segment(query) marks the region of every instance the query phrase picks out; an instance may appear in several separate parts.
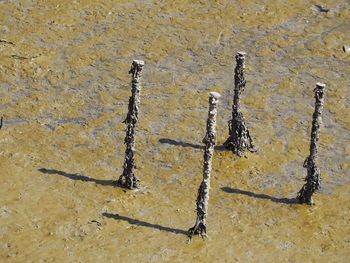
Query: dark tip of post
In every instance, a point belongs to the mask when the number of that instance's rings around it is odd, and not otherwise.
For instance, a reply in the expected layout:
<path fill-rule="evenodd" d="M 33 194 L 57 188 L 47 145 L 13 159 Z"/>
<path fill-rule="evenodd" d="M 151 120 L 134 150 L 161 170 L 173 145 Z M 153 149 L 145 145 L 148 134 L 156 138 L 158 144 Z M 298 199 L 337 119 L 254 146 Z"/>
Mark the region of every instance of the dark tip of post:
<path fill-rule="evenodd" d="M 238 51 L 235 57 L 237 64 L 238 66 L 238 64 L 242 64 L 241 66 L 244 70 L 245 66 L 245 62 L 244 64 L 245 58 L 246 53 L 242 51 Z"/>
<path fill-rule="evenodd" d="M 317 84 L 316 82 L 316 88 L 314 89 L 315 95 L 316 96 L 320 97 L 321 98 L 323 97 L 324 91 L 326 87 L 326 84 L 318 82 Z"/>

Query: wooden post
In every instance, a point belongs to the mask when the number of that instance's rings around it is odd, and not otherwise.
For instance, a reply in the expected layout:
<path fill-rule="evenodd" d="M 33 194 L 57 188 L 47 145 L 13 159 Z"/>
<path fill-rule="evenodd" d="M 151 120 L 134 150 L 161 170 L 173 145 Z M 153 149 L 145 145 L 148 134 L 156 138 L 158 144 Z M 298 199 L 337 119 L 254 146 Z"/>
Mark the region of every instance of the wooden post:
<path fill-rule="evenodd" d="M 207 128 L 206 135 L 202 142 L 206 144 L 205 145 L 203 171 L 203 179 L 201 183 L 198 191 L 197 202 L 197 219 L 194 227 L 189 229 L 189 237 L 191 238 L 194 234 L 198 234 L 203 237 L 207 237 L 206 227 L 206 223 L 208 207 L 210 184 L 210 177 L 212 165 L 212 158 L 214 153 L 214 149 L 216 142 L 216 123 L 217 109 L 218 99 L 220 98 L 220 94 L 215 92 L 210 92 L 209 97 L 209 107 L 207 123 Z"/>
<path fill-rule="evenodd" d="M 244 75 L 245 63 L 245 52 L 237 52 L 236 57 L 236 63 L 234 79 L 234 94 L 232 110 L 232 119 L 228 122 L 229 130 L 229 138 L 225 141 L 224 146 L 231 151 L 239 156 L 247 149 L 252 152 L 255 152 L 256 150 L 254 146 L 248 129 L 245 123 L 243 115 L 240 111 L 240 98 L 241 94 L 244 90 L 246 83 Z"/>
<path fill-rule="evenodd" d="M 314 204 L 312 197 L 314 192 L 320 189 L 321 185 L 321 176 L 320 171 L 316 164 L 318 155 L 318 146 L 317 144 L 319 139 L 320 125 L 322 121 L 322 117 L 321 116 L 323 108 L 324 102 L 324 92 L 326 85 L 322 83 L 317 83 L 314 90 L 315 94 L 315 110 L 313 114 L 312 128 L 311 133 L 310 154 L 304 162 L 303 167 L 307 169 L 307 175 L 305 179 L 306 182 L 300 191 L 298 192 L 297 197 L 299 203 L 305 203 L 310 205 Z"/>
<path fill-rule="evenodd" d="M 138 188 L 139 182 L 134 173 L 135 167 L 135 161 L 134 157 L 135 153 L 135 135 L 138 118 L 139 109 L 140 105 L 140 95 L 141 87 L 140 83 L 144 62 L 140 60 L 134 60 L 132 63 L 131 68 L 129 72 L 132 76 L 132 94 L 129 100 L 128 111 L 126 119 L 123 122 L 127 124 L 126 135 L 124 142 L 126 144 L 125 157 L 123 168 L 123 173 L 119 178 L 116 183 L 119 186 L 130 189 Z"/>

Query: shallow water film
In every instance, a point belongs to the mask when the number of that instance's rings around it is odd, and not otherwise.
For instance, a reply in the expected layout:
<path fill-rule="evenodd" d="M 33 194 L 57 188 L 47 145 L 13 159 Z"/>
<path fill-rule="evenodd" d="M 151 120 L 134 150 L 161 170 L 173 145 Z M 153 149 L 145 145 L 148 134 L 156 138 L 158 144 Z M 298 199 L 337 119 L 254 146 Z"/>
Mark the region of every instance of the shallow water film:
<path fill-rule="evenodd" d="M 350 262 L 350 147 L 349 140 L 350 54 L 344 46 L 350 46 L 350 4 L 348 0 L 313 0 L 171 1 L 105 1 L 63 0 L 30 1 L 0 0 L 0 114 L 5 118 L 0 136 L 0 262 Z M 207 226 L 208 238 L 194 237 L 189 243 L 186 232 L 196 222 L 195 202 L 203 170 L 203 137 L 205 133 L 209 91 L 218 91 L 222 96 L 219 103 L 217 125 L 218 146 L 214 154 Z M 132 78 L 128 73 L 133 59 L 144 59 L 140 111 L 136 137 L 136 175 L 140 180 L 140 190 L 130 191 L 112 185 L 123 172 L 125 124 Z M 227 138 L 232 105 L 234 57 L 237 51 L 246 51 L 246 87 L 241 100 L 242 111 L 258 151 L 238 157 L 220 147 Z M 318 163 L 322 178 L 322 190 L 314 195 L 315 206 L 294 204 L 294 199 L 304 183 L 306 172 L 302 165 L 309 152 L 311 122 L 314 109 L 314 88 L 317 81 L 327 84 L 320 136 Z"/>

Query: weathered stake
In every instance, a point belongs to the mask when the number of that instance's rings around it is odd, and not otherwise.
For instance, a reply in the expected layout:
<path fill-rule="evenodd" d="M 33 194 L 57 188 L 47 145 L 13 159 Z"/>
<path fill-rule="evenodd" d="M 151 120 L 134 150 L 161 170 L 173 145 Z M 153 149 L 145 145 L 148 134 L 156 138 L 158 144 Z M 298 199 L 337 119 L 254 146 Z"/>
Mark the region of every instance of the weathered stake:
<path fill-rule="evenodd" d="M 116 183 L 117 185 L 125 188 L 132 189 L 138 188 L 139 182 L 134 173 L 135 167 L 135 161 L 134 157 L 135 153 L 135 134 L 140 104 L 140 94 L 141 88 L 140 83 L 144 62 L 140 60 L 134 60 L 130 69 L 129 74 L 132 74 L 132 94 L 129 99 L 128 112 L 126 119 L 123 122 L 127 124 L 126 135 L 124 142 L 126 144 L 125 157 L 123 168 L 123 173 L 119 178 Z"/>
<path fill-rule="evenodd" d="M 306 182 L 296 196 L 300 204 L 305 203 L 310 205 L 314 204 L 312 197 L 314 192 L 320 189 L 321 185 L 321 176 L 320 171 L 316 164 L 318 155 L 317 145 L 319 138 L 320 125 L 322 121 L 322 117 L 321 116 L 324 103 L 324 92 L 326 85 L 322 83 L 317 83 L 314 90 L 315 94 L 315 110 L 313 114 L 312 128 L 311 133 L 310 154 L 304 162 L 303 167 L 307 169 L 307 175 L 305 179 Z"/>
<path fill-rule="evenodd" d="M 243 115 L 240 111 L 240 95 L 244 90 L 246 83 L 244 75 L 245 63 L 245 52 L 237 52 L 236 57 L 236 63 L 234 81 L 234 94 L 232 110 L 232 119 L 228 122 L 229 130 L 229 138 L 225 141 L 224 146 L 231 151 L 239 156 L 241 156 L 246 149 L 254 153 L 256 150 L 254 146 L 248 129 L 245 123 Z"/>
<path fill-rule="evenodd" d="M 210 176 L 212 165 L 212 158 L 214 153 L 214 149 L 216 142 L 216 123 L 217 109 L 218 99 L 220 98 L 220 94 L 212 91 L 209 95 L 209 107 L 207 123 L 207 128 L 206 135 L 203 140 L 203 143 L 205 143 L 204 162 L 203 173 L 203 179 L 199 187 L 197 199 L 196 203 L 197 207 L 197 217 L 195 225 L 189 229 L 189 237 L 191 238 L 194 234 L 198 234 L 203 237 L 207 237 L 206 227 L 206 223 L 208 207 L 210 184 Z"/>

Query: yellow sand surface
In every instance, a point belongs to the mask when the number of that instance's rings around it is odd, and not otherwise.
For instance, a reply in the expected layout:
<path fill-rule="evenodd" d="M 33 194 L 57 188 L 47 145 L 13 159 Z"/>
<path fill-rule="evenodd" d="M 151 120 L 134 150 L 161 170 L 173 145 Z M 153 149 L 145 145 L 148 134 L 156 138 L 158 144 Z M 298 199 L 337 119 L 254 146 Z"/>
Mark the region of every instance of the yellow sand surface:
<path fill-rule="evenodd" d="M 343 51 L 343 45 L 350 45 L 350 4 L 348 0 L 314 0 L 172 1 L 50 0 L 40 1 L 2 0 L 0 4 L 0 113 L 5 119 L 0 135 L 0 262 L 328 262 L 349 262 L 350 254 L 350 123 L 349 108 L 350 86 L 350 54 Z M 208 218 L 208 240 L 194 237 L 189 243 L 186 233 L 196 223 L 195 200 L 202 177 L 203 144 L 209 91 L 221 92 L 218 116 L 218 148 L 214 155 Z M 144 59 L 140 113 L 136 139 L 136 175 L 142 184 L 140 190 L 128 191 L 112 185 L 122 172 L 124 153 L 125 119 L 130 91 L 130 66 L 133 59 Z M 236 51 L 246 51 L 246 88 L 242 95 L 242 110 L 258 151 L 239 158 L 221 147 L 228 135 L 227 122 L 231 116 L 234 58 Z M 309 152 L 311 121 L 314 105 L 313 90 L 317 81 L 327 85 L 320 138 L 318 163 L 322 174 L 322 190 L 314 196 L 314 207 L 290 203 L 304 183 L 306 172 L 302 165 Z M 320 12 L 317 4 L 330 8 L 330 12 Z"/>

